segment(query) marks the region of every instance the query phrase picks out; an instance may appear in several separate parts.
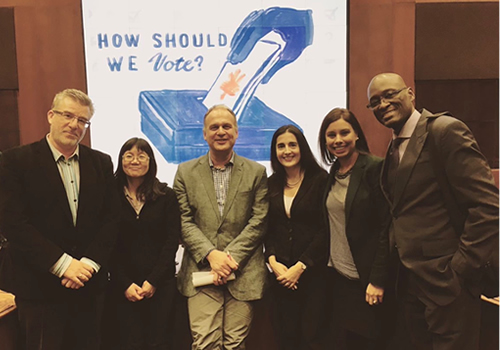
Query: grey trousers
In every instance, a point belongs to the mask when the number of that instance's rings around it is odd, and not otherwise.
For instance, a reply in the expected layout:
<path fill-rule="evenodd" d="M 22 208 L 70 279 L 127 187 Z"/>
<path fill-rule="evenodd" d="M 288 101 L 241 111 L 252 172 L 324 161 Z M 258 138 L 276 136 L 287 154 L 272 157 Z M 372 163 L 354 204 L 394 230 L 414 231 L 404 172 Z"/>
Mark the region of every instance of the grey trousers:
<path fill-rule="evenodd" d="M 201 289 L 199 293 L 192 297 L 188 298 L 188 310 L 192 337 L 193 339 L 192 350 L 213 350 L 217 349 L 232 350 L 245 350 L 245 341 L 249 333 L 253 314 L 253 302 L 249 301 L 240 301 L 232 297 L 225 286 L 208 286 Z"/>

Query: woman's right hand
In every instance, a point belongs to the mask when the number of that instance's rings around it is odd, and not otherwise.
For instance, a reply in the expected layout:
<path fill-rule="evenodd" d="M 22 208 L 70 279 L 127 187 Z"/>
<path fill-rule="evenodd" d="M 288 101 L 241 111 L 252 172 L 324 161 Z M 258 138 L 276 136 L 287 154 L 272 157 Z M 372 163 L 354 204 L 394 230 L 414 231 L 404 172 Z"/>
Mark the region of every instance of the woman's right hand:
<path fill-rule="evenodd" d="M 268 258 L 269 264 L 273 272 L 277 278 L 279 277 L 288 271 L 288 269 L 285 265 L 280 263 L 277 261 L 276 260 L 275 255 L 271 256 Z"/>
<path fill-rule="evenodd" d="M 144 297 L 144 293 L 141 287 L 134 283 L 132 283 L 127 289 L 124 293 L 128 301 L 134 302 L 142 300 Z"/>

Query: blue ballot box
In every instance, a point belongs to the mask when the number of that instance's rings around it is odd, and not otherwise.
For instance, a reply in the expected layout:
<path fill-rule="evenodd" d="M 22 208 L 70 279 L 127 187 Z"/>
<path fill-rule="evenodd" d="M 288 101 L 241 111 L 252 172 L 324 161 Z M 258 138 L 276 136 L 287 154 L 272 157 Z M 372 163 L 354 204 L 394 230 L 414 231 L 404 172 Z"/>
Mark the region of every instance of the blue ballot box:
<path fill-rule="evenodd" d="M 203 118 L 209 107 L 223 103 L 234 111 L 238 119 L 238 129 L 239 135 L 234 148 L 239 155 L 258 161 L 270 161 L 270 144 L 275 130 L 284 125 L 291 124 L 301 128 L 290 119 L 270 108 L 254 94 L 260 84 L 267 84 L 276 72 L 295 61 L 307 46 L 312 45 L 313 35 L 312 11 L 277 7 L 272 7 L 267 9 L 253 11 L 245 18 L 236 31 L 231 42 L 231 49 L 219 74 L 209 90 L 176 90 L 142 91 L 139 96 L 139 108 L 141 115 L 141 129 L 169 163 L 180 163 L 200 156 L 208 152 L 208 146 L 203 137 Z"/>
<path fill-rule="evenodd" d="M 141 130 L 155 146 L 169 163 L 180 163 L 200 156 L 208 152 L 208 146 L 203 137 L 203 118 L 208 108 L 202 103 L 207 91 L 199 90 L 162 90 L 160 91 L 142 91 L 139 96 L 139 108 L 141 115 Z M 288 118 L 270 108 L 257 98 L 252 96 L 238 122 L 238 128 L 239 136 L 234 148 L 237 154 L 258 161 L 266 161 L 270 159 L 270 146 L 272 137 L 276 129 L 283 125 L 290 124 L 300 127 Z"/>

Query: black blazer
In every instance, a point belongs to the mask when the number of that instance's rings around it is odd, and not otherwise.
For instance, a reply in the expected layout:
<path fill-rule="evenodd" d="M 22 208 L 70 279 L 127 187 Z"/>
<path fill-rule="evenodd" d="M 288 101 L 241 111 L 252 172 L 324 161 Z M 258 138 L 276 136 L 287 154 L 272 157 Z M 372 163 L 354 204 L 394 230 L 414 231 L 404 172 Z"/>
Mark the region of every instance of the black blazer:
<path fill-rule="evenodd" d="M 117 234 L 117 217 L 118 199 L 113 177 L 112 164 L 109 156 L 81 145 L 79 153 L 80 179 L 79 203 L 76 227 L 74 225 L 64 186 L 49 146 L 45 138 L 38 142 L 5 151 L 0 161 L 0 229 L 10 242 L 10 250 L 14 267 L 13 293 L 19 297 L 31 299 L 58 299 L 73 295 L 96 293 L 104 288 L 107 281 L 107 263 Z M 77 259 L 86 257 L 101 265 L 100 271 L 80 290 L 70 290 L 61 285 L 60 279 L 48 271 L 65 252 Z"/>
<path fill-rule="evenodd" d="M 175 277 L 175 257 L 179 245 L 180 233 L 180 214 L 178 202 L 174 191 L 165 184 L 161 184 L 165 193 L 154 200 L 146 201 L 138 216 L 125 195 L 122 188 L 120 198 L 121 206 L 120 233 L 117 242 L 113 260 L 111 266 L 111 282 L 121 295 L 133 282 L 140 286 L 146 280 L 156 287 L 160 286 Z"/>
<path fill-rule="evenodd" d="M 390 214 L 387 203 L 380 187 L 380 175 L 383 159 L 372 155 L 360 154 L 353 168 L 347 191 L 345 207 L 346 223 L 346 233 L 351 252 L 363 287 L 367 287 L 368 283 L 381 287 L 385 286 L 388 276 L 388 256 L 389 252 L 388 235 L 390 220 Z M 325 190 L 323 200 L 325 211 L 327 196 L 336 179 L 334 175 L 340 164 L 337 162 L 332 165 Z M 328 225 L 328 213 L 325 217 Z"/>
<path fill-rule="evenodd" d="M 269 197 L 268 230 L 265 242 L 265 250 L 266 258 L 274 254 L 277 260 L 287 266 L 291 266 L 300 260 L 309 267 L 325 265 L 328 251 L 325 221 L 323 217 L 322 206 L 322 198 L 327 177 L 326 171 L 321 170 L 315 174 L 310 174 L 306 171 L 303 181 L 292 203 L 291 212 L 291 218 L 286 217 L 283 195 L 284 190 L 282 185 L 278 185 L 274 174 L 269 179 Z"/>

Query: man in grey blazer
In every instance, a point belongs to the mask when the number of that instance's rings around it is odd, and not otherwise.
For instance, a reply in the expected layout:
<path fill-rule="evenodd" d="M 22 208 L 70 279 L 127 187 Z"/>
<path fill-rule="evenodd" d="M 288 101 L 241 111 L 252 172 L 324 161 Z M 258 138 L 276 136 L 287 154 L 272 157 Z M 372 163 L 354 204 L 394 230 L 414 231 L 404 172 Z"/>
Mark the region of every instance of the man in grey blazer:
<path fill-rule="evenodd" d="M 392 246 L 397 251 L 401 263 L 398 278 L 398 295 L 412 343 L 416 349 L 453 350 L 465 349 L 470 350 L 478 349 L 481 304 L 479 280 L 482 268 L 488 260 L 495 260 L 498 267 L 498 193 L 489 167 L 472 134 L 465 124 L 454 118 L 441 114 L 435 115 L 424 109 L 420 114 L 414 107 L 415 94 L 399 75 L 392 73 L 384 73 L 373 77 L 368 88 L 369 106 L 380 123 L 393 130 L 393 139 L 385 160 L 382 172 L 382 187 L 390 205 L 393 219 L 390 234 Z"/>
<path fill-rule="evenodd" d="M 188 309 L 193 342 L 192 349 L 244 349 L 253 314 L 253 301 L 262 297 L 267 274 L 263 252 L 262 242 L 266 227 L 265 219 L 268 210 L 267 189 L 267 177 L 265 168 L 257 163 L 236 155 L 233 150 L 238 134 L 236 117 L 230 109 L 222 105 L 213 106 L 205 115 L 203 134 L 209 148 L 208 154 L 196 159 L 180 164 L 173 184 L 179 201 L 181 211 L 182 237 L 185 249 L 181 266 L 178 276 L 178 286 L 181 293 L 188 298 Z M 210 271 L 213 275 L 213 286 L 193 287 L 192 274 L 199 271 Z M 227 281 L 233 271 L 237 279 Z"/>

